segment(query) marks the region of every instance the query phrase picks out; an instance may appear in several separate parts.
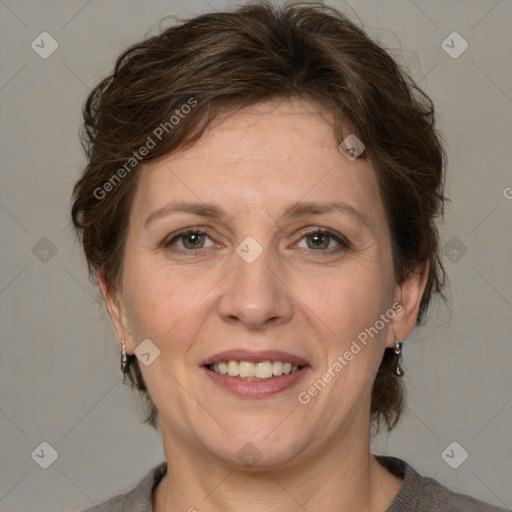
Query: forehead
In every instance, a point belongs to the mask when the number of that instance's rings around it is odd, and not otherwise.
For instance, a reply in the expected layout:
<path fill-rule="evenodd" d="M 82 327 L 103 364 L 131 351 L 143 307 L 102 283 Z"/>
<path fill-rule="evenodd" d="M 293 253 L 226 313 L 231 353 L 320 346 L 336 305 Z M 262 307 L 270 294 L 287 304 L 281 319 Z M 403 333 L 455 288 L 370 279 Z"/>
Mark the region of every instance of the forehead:
<path fill-rule="evenodd" d="M 205 202 L 218 202 L 224 209 L 249 213 L 252 207 L 265 209 L 288 205 L 301 201 L 344 201 L 364 211 L 370 219 L 383 213 L 372 163 L 367 159 L 348 160 L 338 149 L 339 141 L 335 141 L 332 118 L 316 104 L 300 100 L 283 100 L 249 107 L 216 119 L 197 143 L 156 162 L 150 162 L 142 166 L 133 211 L 139 218 L 175 199 Z"/>

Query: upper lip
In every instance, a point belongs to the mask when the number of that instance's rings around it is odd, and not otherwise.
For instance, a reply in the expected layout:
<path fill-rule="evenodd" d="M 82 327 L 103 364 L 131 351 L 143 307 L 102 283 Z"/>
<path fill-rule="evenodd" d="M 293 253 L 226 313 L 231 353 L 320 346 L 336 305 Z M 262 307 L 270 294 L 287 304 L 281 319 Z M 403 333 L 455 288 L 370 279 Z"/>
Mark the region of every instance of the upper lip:
<path fill-rule="evenodd" d="M 278 350 L 252 351 L 245 349 L 235 349 L 220 352 L 206 359 L 202 362 L 202 366 L 212 365 L 220 362 L 235 361 L 246 361 L 255 363 L 265 361 L 280 361 L 285 363 L 288 362 L 295 366 L 309 366 L 306 360 L 296 355 L 286 352 Z"/>

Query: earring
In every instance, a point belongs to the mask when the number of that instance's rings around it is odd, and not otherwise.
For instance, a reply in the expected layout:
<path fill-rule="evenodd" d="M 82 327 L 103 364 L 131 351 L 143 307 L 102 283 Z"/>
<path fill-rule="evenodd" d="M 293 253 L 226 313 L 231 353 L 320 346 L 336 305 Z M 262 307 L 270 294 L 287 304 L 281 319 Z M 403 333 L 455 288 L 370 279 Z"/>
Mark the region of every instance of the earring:
<path fill-rule="evenodd" d="M 125 384 L 125 381 L 127 369 L 127 357 L 125 347 L 125 342 L 123 339 L 122 341 L 121 363 L 121 369 L 123 376 L 123 384 Z"/>
<path fill-rule="evenodd" d="M 397 338 L 395 336 L 394 340 L 395 346 L 394 350 L 396 355 L 397 361 L 397 365 L 395 370 L 395 374 L 400 377 L 401 377 L 405 374 L 404 373 L 400 366 L 401 347 Z"/>

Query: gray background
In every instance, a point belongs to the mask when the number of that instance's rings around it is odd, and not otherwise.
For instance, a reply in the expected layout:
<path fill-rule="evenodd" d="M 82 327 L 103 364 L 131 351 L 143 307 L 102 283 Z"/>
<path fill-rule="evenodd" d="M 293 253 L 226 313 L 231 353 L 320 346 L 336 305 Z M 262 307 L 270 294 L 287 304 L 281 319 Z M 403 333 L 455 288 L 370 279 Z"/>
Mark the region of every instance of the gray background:
<path fill-rule="evenodd" d="M 97 299 L 97 290 L 89 283 L 79 245 L 75 241 L 69 224 L 70 190 L 85 161 L 77 136 L 83 102 L 89 90 L 110 70 L 119 51 L 157 29 L 163 15 L 191 15 L 224 8 L 232 2 L 108 0 L 45 1 L 9 0 L 0 1 L 2 74 L 0 81 L 2 166 L 0 207 L 2 268 L 0 278 L 1 328 L 0 397 L 1 460 L 0 511 L 76 511 L 133 487 L 146 472 L 164 458 L 159 434 L 141 422 L 140 401 L 120 384 L 119 357 L 113 329 Z M 357 12 L 364 27 L 399 59 L 432 97 L 439 113 L 440 128 L 448 143 L 449 165 L 448 194 L 452 199 L 442 232 L 447 270 L 451 280 L 453 299 L 451 313 L 444 308 L 404 346 L 404 365 L 409 393 L 408 413 L 392 435 L 374 441 L 373 451 L 403 457 L 424 475 L 432 476 L 448 487 L 500 505 L 512 506 L 511 467 L 512 396 L 510 335 L 512 313 L 512 180 L 510 153 L 512 129 L 511 0 L 436 1 L 330 1 L 357 21 L 351 7 Z M 58 50 L 43 60 L 30 45 L 45 30 L 58 42 Z M 42 469 L 30 455 L 45 440 L 59 453 L 49 469 Z M 440 44 L 455 30 L 470 44 L 459 58 L 449 56 Z M 440 455 L 455 440 L 470 456 L 455 470 Z M 457 446 L 450 456 L 456 462 L 462 452 Z M 461 41 L 447 41 L 456 51 Z"/>

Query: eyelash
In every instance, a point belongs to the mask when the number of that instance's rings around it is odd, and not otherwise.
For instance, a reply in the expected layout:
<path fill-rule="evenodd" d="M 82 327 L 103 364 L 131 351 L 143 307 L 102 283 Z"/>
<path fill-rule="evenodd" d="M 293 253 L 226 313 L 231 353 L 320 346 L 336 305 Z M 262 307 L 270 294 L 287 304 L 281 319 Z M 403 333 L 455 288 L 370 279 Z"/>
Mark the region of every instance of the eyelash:
<path fill-rule="evenodd" d="M 318 228 L 301 234 L 299 241 L 310 235 L 319 234 L 327 235 L 337 242 L 340 245 L 337 247 L 323 250 L 305 249 L 311 253 L 325 253 L 329 254 L 343 250 L 351 249 L 352 245 L 345 237 L 341 236 L 330 230 L 325 228 Z M 187 228 L 175 234 L 171 239 L 164 241 L 162 245 L 164 249 L 172 250 L 176 252 L 189 255 L 200 256 L 204 253 L 202 252 L 210 248 L 188 249 L 184 249 L 178 248 L 170 249 L 171 245 L 177 240 L 191 234 L 204 235 L 211 239 L 205 231 L 194 228 Z"/>

